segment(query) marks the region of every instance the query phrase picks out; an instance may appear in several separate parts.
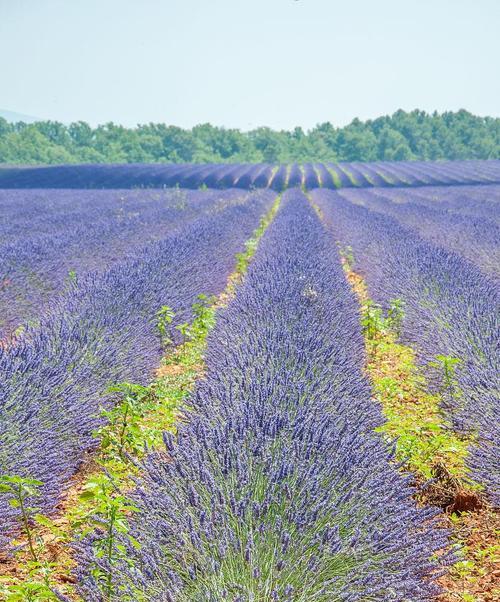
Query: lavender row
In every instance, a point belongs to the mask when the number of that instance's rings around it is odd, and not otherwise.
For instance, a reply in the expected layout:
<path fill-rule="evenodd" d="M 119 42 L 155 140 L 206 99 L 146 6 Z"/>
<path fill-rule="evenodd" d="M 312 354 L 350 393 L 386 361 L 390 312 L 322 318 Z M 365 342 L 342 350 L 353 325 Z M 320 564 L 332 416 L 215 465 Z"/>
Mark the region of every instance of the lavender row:
<path fill-rule="evenodd" d="M 383 421 L 362 372 L 364 357 L 357 305 L 347 283 L 331 238 L 300 191 L 286 191 L 279 213 L 262 240 L 244 282 L 230 306 L 221 312 L 208 342 L 206 375 L 191 398 L 188 420 L 180 425 L 176 439 L 165 433 L 165 450 L 148 457 L 134 499 L 139 508 L 132 530 L 142 548 L 130 547 L 127 564 L 114 567 L 119 600 L 181 602 L 194 600 L 244 602 L 252 600 L 295 601 L 427 600 L 435 591 L 430 578 L 435 565 L 430 556 L 446 544 L 442 531 L 434 531 L 430 517 L 434 512 L 415 508 L 407 481 L 391 463 L 392 455 L 373 429 Z M 93 538 L 80 548 L 79 589 L 85 600 L 102 600 L 91 572 L 95 562 L 106 570 L 105 562 L 92 554 Z"/>
<path fill-rule="evenodd" d="M 369 190 L 345 191 L 341 193 L 346 199 L 375 211 L 394 217 L 401 224 L 410 228 L 420 236 L 438 246 L 456 253 L 473 263 L 479 269 L 490 276 L 498 279 L 500 275 L 500 226 L 486 217 L 456 214 L 440 209 L 438 202 L 434 206 L 422 205 L 411 189 L 398 190 L 398 202 L 394 202 L 386 195 L 378 190 L 373 191 Z M 454 191 L 450 195 L 452 200 Z"/>
<path fill-rule="evenodd" d="M 234 265 L 235 254 L 243 249 L 243 243 L 257 226 L 261 215 L 270 207 L 274 195 L 269 191 L 251 195 L 211 216 L 205 215 L 161 240 L 152 244 L 101 274 L 90 274 L 58 299 L 36 328 L 28 328 L 19 341 L 7 349 L 0 349 L 0 474 L 29 476 L 43 481 L 43 510 L 49 513 L 53 510 L 68 480 L 78 467 L 86 451 L 96 444 L 91 434 L 99 423 L 97 415 L 106 389 L 117 382 L 128 381 L 147 383 L 159 361 L 162 351 L 156 327 L 156 313 L 164 304 L 172 307 L 177 316 L 171 327 L 190 318 L 192 305 L 198 294 L 216 294 L 221 292 Z M 8 534 L 15 524 L 17 511 L 8 506 L 5 497 L 0 502 L 0 537 Z"/>
<path fill-rule="evenodd" d="M 457 214 L 461 215 L 488 219 L 500 225 L 500 186 L 495 185 L 485 186 L 449 186 L 420 188 L 406 191 L 402 189 L 385 189 L 382 194 L 396 202 L 406 201 L 407 194 L 411 194 L 411 199 L 420 205 L 446 212 L 452 215 Z"/>
<path fill-rule="evenodd" d="M 192 208 L 196 209 L 208 201 L 212 201 L 214 196 L 221 198 L 221 191 L 211 191 L 148 189 L 81 190 L 68 189 L 66 190 L 41 188 L 28 191 L 21 189 L 0 189 L 0 244 L 16 241 L 21 238 L 25 240 L 35 238 L 43 234 L 53 234 L 57 231 L 77 224 L 91 229 L 93 225 L 102 222 L 137 222 L 145 220 L 151 223 L 158 219 L 164 220 L 170 219 L 168 211 L 186 211 Z"/>
<path fill-rule="evenodd" d="M 496 160 L 477 161 L 423 162 L 330 163 L 320 166 L 308 163 L 276 166 L 269 164 L 124 164 L 110 165 L 102 164 L 68 165 L 43 167 L 4 168 L 0 172 L 0 188 L 114 188 L 141 187 L 172 187 L 197 188 L 203 186 L 218 188 L 236 187 L 240 188 L 267 187 L 278 190 L 296 186 L 312 189 L 319 187 L 329 187 L 418 186 L 480 183 L 485 184 L 500 183 L 500 161 Z"/>
<path fill-rule="evenodd" d="M 190 191 L 50 191 L 4 191 L 0 196 L 0 241 L 4 234 L 8 241 L 0 246 L 0 340 L 9 337 L 21 323 L 36 320 L 46 305 L 59 293 L 69 286 L 72 280 L 81 278 L 91 271 L 103 271 L 121 259 L 133 255 L 142 247 L 165 236 L 169 232 L 193 220 L 201 214 L 217 210 L 237 201 L 245 193 L 230 191 L 206 192 Z"/>
<path fill-rule="evenodd" d="M 338 193 L 325 191 L 315 191 L 312 196 L 321 209 L 334 234 L 335 239 L 344 247 L 351 246 L 356 269 L 367 281 L 371 297 L 386 306 L 391 299 L 401 299 L 404 305 L 403 338 L 417 348 L 422 364 L 428 367 L 430 378 L 441 380 L 440 386 L 445 388 L 445 408 L 455 429 L 478 434 L 477 442 L 472 449 L 470 463 L 473 476 L 486 485 L 493 499 L 500 502 L 500 472 L 498 468 L 498 451 L 500 443 L 499 423 L 495 418 L 499 412 L 498 385 L 499 365 L 498 345 L 500 293 L 497 281 L 486 276 L 472 264 L 458 255 L 424 240 L 412 230 L 401 225 L 393 218 L 349 202 Z M 443 369 L 438 372 L 439 362 L 435 360 L 438 355 L 458 358 L 460 363 L 457 367 L 457 384 L 446 388 Z"/>

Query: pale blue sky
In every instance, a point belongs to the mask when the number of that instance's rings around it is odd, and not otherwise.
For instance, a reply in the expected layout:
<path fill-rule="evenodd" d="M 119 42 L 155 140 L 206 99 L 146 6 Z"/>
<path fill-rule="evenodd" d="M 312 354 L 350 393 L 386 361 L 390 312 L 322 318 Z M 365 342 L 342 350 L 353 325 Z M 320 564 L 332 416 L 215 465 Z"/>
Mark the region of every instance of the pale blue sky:
<path fill-rule="evenodd" d="M 94 124 L 111 120 L 128 126 L 153 121 L 188 127 L 203 122 L 246 129 L 262 125 L 285 129 L 298 125 L 308 128 L 327 120 L 342 126 L 357 116 L 364 119 L 402 109 L 449 110 L 465 108 L 479 115 L 500 116 L 500 0 L 49 0 L 0 0 L 0 108 L 67 122 L 82 119 Z"/>

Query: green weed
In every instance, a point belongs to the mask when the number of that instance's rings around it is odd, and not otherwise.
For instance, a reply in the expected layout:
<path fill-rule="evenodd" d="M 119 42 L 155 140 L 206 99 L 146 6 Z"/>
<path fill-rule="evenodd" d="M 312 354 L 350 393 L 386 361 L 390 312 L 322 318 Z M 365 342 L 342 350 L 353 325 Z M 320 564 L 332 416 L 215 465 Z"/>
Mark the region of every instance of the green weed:
<path fill-rule="evenodd" d="M 104 600 L 111 602 L 119 588 L 113 567 L 123 562 L 129 562 L 126 547 L 124 540 L 136 547 L 140 547 L 138 543 L 129 532 L 129 521 L 131 514 L 137 511 L 137 507 L 120 491 L 119 482 L 110 472 L 97 474 L 85 484 L 83 492 L 80 497 L 81 501 L 90 503 L 90 511 L 83 515 L 79 521 L 74 523 L 75 528 L 80 528 L 80 536 L 85 536 L 97 529 L 100 535 L 93 543 L 96 559 L 105 561 L 94 564 L 90 571 L 98 584 L 104 596 Z"/>
<path fill-rule="evenodd" d="M 94 435 L 99 439 L 102 452 L 113 459 L 124 459 L 124 453 L 139 455 L 144 446 L 148 441 L 144 441 L 144 434 L 141 430 L 141 420 L 144 416 L 154 405 L 151 389 L 137 384 L 123 383 L 108 388 L 109 393 L 119 393 L 121 398 L 108 409 L 102 410 L 101 415 L 106 421 L 105 425 L 96 431 Z"/>
<path fill-rule="evenodd" d="M 157 319 L 157 327 L 163 347 L 166 348 L 172 344 L 172 340 L 170 336 L 170 331 L 169 327 L 175 317 L 175 313 L 170 306 L 164 305 L 158 311 L 156 315 Z"/>
<path fill-rule="evenodd" d="M 60 533 L 50 519 L 39 513 L 39 508 L 31 505 L 35 499 L 41 497 L 40 488 L 44 485 L 41 481 L 16 475 L 2 475 L 0 479 L 0 494 L 9 495 L 9 505 L 19 510 L 21 519 L 22 534 L 25 538 L 28 551 L 28 559 L 24 561 L 24 566 L 27 573 L 27 579 L 20 583 L 0 585 L 0 592 L 5 600 L 9 602 L 25 601 L 40 602 L 57 599 L 50 584 L 50 580 L 52 573 L 53 563 L 45 561 L 41 558 L 45 545 L 43 538 L 39 537 L 35 528 L 37 524 L 50 528 L 56 536 Z"/>
<path fill-rule="evenodd" d="M 457 383 L 456 372 L 458 367 L 463 361 L 459 358 L 448 355 L 436 355 L 436 361 L 430 363 L 430 365 L 436 367 L 441 371 L 443 379 L 444 389 L 453 394 L 457 393 Z"/>

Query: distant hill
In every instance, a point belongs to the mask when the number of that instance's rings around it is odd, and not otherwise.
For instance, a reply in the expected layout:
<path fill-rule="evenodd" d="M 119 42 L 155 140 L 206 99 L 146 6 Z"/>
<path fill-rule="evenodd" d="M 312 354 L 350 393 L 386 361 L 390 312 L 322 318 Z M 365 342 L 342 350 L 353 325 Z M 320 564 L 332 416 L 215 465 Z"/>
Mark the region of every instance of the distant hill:
<path fill-rule="evenodd" d="M 39 121 L 41 121 L 40 118 L 11 111 L 2 109 L 0 109 L 0 116 L 9 122 L 13 123 L 17 122 L 22 121 L 26 123 L 33 123 Z"/>

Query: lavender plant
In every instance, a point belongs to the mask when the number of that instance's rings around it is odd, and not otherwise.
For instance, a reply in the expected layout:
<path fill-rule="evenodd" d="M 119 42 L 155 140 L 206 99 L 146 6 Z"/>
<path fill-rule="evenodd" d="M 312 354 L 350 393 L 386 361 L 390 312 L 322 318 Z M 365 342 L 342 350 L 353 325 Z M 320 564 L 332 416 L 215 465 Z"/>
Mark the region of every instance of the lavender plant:
<path fill-rule="evenodd" d="M 412 188 L 404 190 L 398 189 L 382 192 L 378 190 L 358 192 L 346 191 L 345 196 L 354 202 L 361 202 L 368 208 L 393 217 L 401 224 L 410 228 L 424 239 L 446 250 L 455 252 L 472 263 L 486 274 L 498 279 L 500 275 L 500 227 L 487 212 L 488 207 L 476 202 L 476 210 L 474 210 L 474 199 L 477 194 L 482 199 L 482 187 L 468 188 L 467 199 L 469 214 L 461 214 L 457 211 L 453 212 L 448 209 L 453 203 L 453 195 L 462 198 L 456 187 L 443 187 L 435 194 L 439 199 L 447 197 L 448 201 L 432 201 L 432 205 L 421 205 L 419 192 Z M 496 202 L 489 201 L 499 215 L 500 199 Z M 446 209 L 441 209 L 441 204 L 445 202 Z"/>
<path fill-rule="evenodd" d="M 177 436 L 165 432 L 165 448 L 147 457 L 132 500 L 137 509 L 129 529 L 140 547 L 126 545 L 129 563 L 114 564 L 115 600 L 212 601 L 296 601 L 427 600 L 436 590 L 431 578 L 447 557 L 435 555 L 447 545 L 445 533 L 432 527 L 433 510 L 416 509 L 407 480 L 391 463 L 393 455 L 373 429 L 382 422 L 380 411 L 371 399 L 369 387 L 363 373 L 363 340 L 358 324 L 357 306 L 330 238 L 301 191 L 286 191 L 280 211 L 264 236 L 244 282 L 230 306 L 221 311 L 209 338 L 206 360 L 207 372 L 188 402 L 186 421 L 179 425 Z M 78 588 L 84 600 L 104 600 L 104 592 L 93 575 L 100 535 L 96 534 L 79 545 Z"/>
<path fill-rule="evenodd" d="M 180 333 L 174 328 L 192 317 L 192 306 L 200 293 L 216 294 L 222 291 L 234 266 L 235 256 L 258 224 L 261 216 L 272 203 L 274 194 L 266 191 L 231 201 L 214 215 L 202 215 L 191 224 L 144 249 L 138 254 L 100 274 L 93 274 L 79 280 L 77 284 L 61 296 L 36 327 L 27 327 L 20 340 L 9 347 L 0 347 L 0 473 L 41 480 L 41 512 L 48 513 L 54 509 L 70 478 L 79 466 L 86 451 L 93 449 L 96 443 L 91 434 L 103 423 L 98 414 L 109 386 L 126 381 L 144 385 L 149 382 L 163 352 L 156 322 L 157 310 L 166 304 L 176 310 L 169 337 L 176 343 L 180 342 Z M 0 500 L 0 537 L 4 541 L 14 532 L 19 522 L 19 511 Z"/>
<path fill-rule="evenodd" d="M 411 343 L 418 350 L 421 363 L 429 367 L 436 364 L 436 356 L 461 359 L 460 364 L 454 365 L 454 395 L 447 395 L 445 411 L 456 430 L 474 435 L 478 439 L 472 447 L 469 462 L 472 476 L 484 484 L 494 502 L 500 502 L 500 474 L 497 451 L 500 446 L 500 431 L 498 425 L 498 376 L 500 369 L 498 362 L 498 342 L 500 298 L 497 281 L 484 275 L 477 267 L 456 253 L 423 239 L 413 230 L 400 224 L 394 218 L 371 210 L 367 199 L 366 207 L 348 202 L 336 192 L 318 191 L 312 194 L 330 226 L 334 239 L 345 245 L 351 245 L 356 259 L 356 268 L 367 281 L 371 298 L 386 308 L 391 299 L 398 298 L 404 302 L 405 314 L 401 332 L 403 340 Z M 439 364 L 429 375 L 439 387 L 446 386 L 447 373 Z"/>
<path fill-rule="evenodd" d="M 44 191 L 0 191 L 0 340 L 14 333 L 20 324 L 37 319 L 56 297 L 89 273 L 104 272 L 121 261 L 141 253 L 144 247 L 163 238 L 173 231 L 191 223 L 202 215 L 214 214 L 230 204 L 238 202 L 245 193 L 226 192 L 146 191 L 52 191 L 48 193 Z"/>

